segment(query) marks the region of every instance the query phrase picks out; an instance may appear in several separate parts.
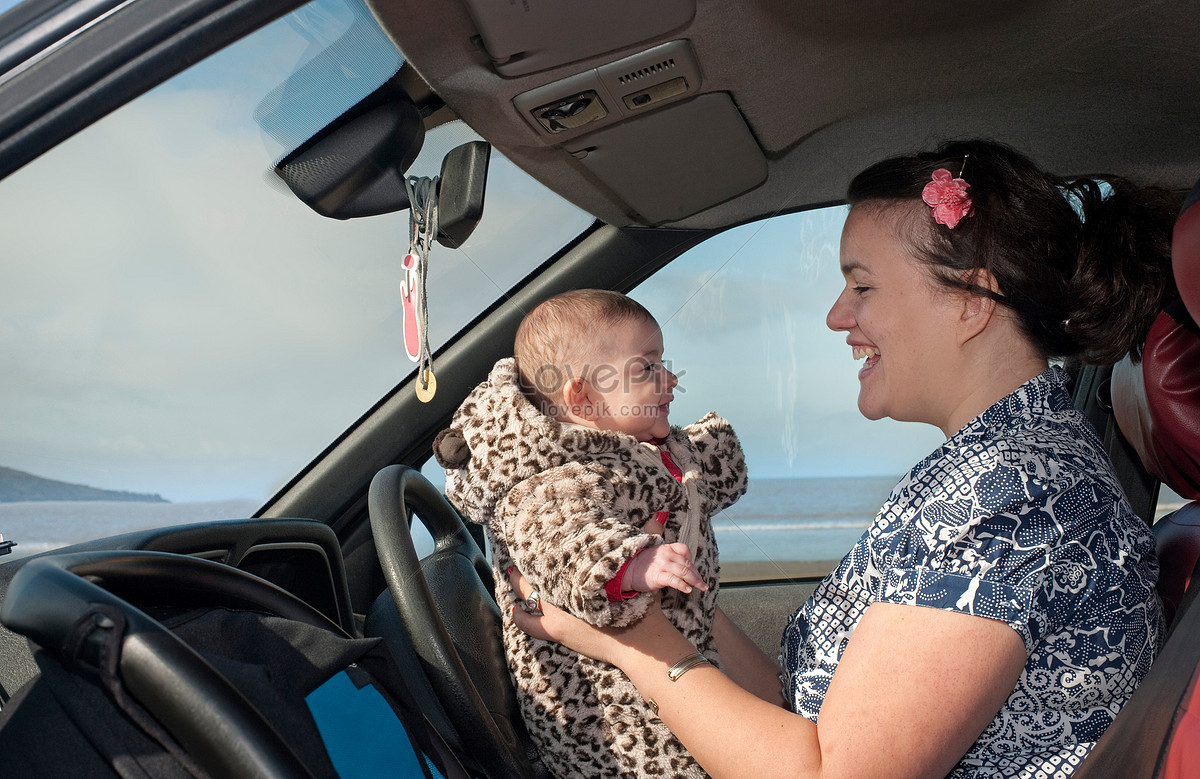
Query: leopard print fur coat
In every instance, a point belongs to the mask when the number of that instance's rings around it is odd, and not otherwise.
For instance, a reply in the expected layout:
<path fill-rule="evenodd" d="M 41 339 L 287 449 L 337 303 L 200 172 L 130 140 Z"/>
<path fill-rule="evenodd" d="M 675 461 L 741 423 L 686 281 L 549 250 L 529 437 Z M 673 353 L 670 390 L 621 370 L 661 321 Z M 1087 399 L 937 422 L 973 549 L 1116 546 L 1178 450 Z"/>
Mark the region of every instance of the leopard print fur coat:
<path fill-rule="evenodd" d="M 678 482 L 663 464 L 657 447 L 622 434 L 562 423 L 542 414 L 521 392 L 514 359 L 499 360 L 488 377 L 467 398 L 435 442 L 434 454 L 446 471 L 446 496 L 470 520 L 485 526 L 495 571 L 496 597 L 502 608 L 516 600 L 504 571 L 517 566 L 545 599 L 596 625 L 624 626 L 640 619 L 653 599 L 648 593 L 619 602 L 608 601 L 605 586 L 637 550 L 658 543 L 686 542 L 709 589 L 685 594 L 672 589 L 663 590 L 662 607 L 672 622 L 701 651 L 720 666 L 712 628 L 718 591 L 719 563 L 710 517 L 733 503 L 746 489 L 746 469 L 741 445 L 728 422 L 713 413 L 685 428 L 673 427 L 663 444 L 685 477 Z M 548 768 L 558 777 L 704 777 L 704 772 L 648 706 L 621 670 L 525 634 L 506 618 L 503 638 L 524 721 Z M 662 510 L 670 512 L 663 536 L 642 533 L 642 526 Z"/>

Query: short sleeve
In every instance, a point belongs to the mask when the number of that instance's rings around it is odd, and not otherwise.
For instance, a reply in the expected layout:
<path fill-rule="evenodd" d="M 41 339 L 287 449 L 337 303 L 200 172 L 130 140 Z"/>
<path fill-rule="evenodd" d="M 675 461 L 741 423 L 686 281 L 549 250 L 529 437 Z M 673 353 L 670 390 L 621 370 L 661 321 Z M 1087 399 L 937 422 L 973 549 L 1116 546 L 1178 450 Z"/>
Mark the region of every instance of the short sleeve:
<path fill-rule="evenodd" d="M 1020 635 L 1027 651 L 1031 651 L 1036 642 L 1033 631 L 1040 622 L 1034 613 L 1035 590 L 1028 586 L 990 579 L 982 572 L 971 576 L 918 567 L 890 571 L 886 579 L 882 601 L 908 605 L 923 606 L 988 618 L 1006 623 Z"/>
<path fill-rule="evenodd" d="M 1015 629 L 1030 652 L 1054 625 L 1045 584 L 1053 569 L 1052 550 L 1060 549 L 1076 520 L 1073 513 L 1068 519 L 1063 509 L 1074 501 L 1074 489 L 1060 483 L 1055 486 L 1028 476 L 1024 468 L 1011 462 L 973 461 L 932 486 L 889 558 L 894 563 L 885 570 L 880 596 L 885 602 L 932 607 L 1001 621 Z"/>

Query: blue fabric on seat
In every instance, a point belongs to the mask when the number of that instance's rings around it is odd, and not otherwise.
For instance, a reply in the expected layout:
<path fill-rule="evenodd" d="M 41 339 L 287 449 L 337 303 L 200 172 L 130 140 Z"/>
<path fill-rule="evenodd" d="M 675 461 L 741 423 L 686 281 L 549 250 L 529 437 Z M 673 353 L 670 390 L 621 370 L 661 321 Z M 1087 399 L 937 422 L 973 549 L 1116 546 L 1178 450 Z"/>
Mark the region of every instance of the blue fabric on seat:
<path fill-rule="evenodd" d="M 359 688 L 347 671 L 340 671 L 311 693 L 305 699 L 333 764 L 341 779 L 370 779 L 374 777 L 424 778 L 442 779 L 442 775 L 419 753 L 402 723 L 382 695 L 369 681 Z"/>

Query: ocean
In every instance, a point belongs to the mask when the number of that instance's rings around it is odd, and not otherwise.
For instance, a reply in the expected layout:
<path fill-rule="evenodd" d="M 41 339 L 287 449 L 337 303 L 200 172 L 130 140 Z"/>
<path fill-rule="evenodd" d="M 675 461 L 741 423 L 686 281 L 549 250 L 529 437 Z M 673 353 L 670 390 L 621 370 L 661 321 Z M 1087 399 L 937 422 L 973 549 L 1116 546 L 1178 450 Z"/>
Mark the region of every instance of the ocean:
<path fill-rule="evenodd" d="M 251 517 L 260 505 L 254 500 L 228 500 L 227 501 L 163 503 L 112 501 L 47 501 L 0 503 L 0 532 L 6 540 L 18 542 L 11 555 L 0 557 L 0 562 L 84 541 L 137 530 L 190 523 Z"/>
<path fill-rule="evenodd" d="M 753 562 L 828 561 L 840 559 L 866 529 L 899 477 L 848 477 L 844 478 L 752 479 L 747 494 L 731 507 L 712 519 L 722 562 Z M 18 543 L 12 554 L 27 555 L 87 540 L 145 528 L 248 517 L 259 507 L 253 500 L 233 500 L 213 502 L 173 503 L 103 502 L 38 502 L 0 503 L 0 534 Z M 1160 502 L 1159 515 L 1181 505 L 1183 500 L 1172 494 Z M 432 548 L 430 543 L 416 538 L 419 553 Z"/>
<path fill-rule="evenodd" d="M 860 477 L 751 480 L 747 493 L 731 507 L 713 518 L 713 524 L 722 562 L 803 561 L 827 561 L 840 559 L 858 539 L 872 520 L 899 477 Z"/>
<path fill-rule="evenodd" d="M 895 478 L 858 478 L 752 480 L 747 494 L 713 520 L 723 562 L 754 562 L 772 560 L 831 560 L 840 558 L 863 532 L 894 484 Z M 109 502 L 34 502 L 0 503 L 0 534 L 18 543 L 13 555 L 32 554 L 94 538 L 148 528 L 251 516 L 258 507 L 254 501 L 235 500 L 215 502 L 169 503 Z"/>

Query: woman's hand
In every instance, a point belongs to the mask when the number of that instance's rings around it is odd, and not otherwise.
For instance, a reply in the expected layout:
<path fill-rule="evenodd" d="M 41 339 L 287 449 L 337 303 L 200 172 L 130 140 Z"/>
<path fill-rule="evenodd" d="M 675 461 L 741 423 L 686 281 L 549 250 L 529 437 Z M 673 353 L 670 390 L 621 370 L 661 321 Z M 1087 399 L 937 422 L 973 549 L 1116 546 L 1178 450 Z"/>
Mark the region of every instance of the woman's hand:
<path fill-rule="evenodd" d="M 519 601 L 512 609 L 512 618 L 518 627 L 531 636 L 561 644 L 588 657 L 620 667 L 624 657 L 630 650 L 650 650 L 658 639 L 669 633 L 679 634 L 662 613 L 659 594 L 653 594 L 654 600 L 648 609 L 645 617 L 634 625 L 622 628 L 601 628 L 590 624 L 544 600 L 540 600 L 541 615 L 530 614 L 521 607 L 520 602 L 528 598 L 533 591 L 532 585 L 517 569 L 509 569 L 509 580 Z"/>

